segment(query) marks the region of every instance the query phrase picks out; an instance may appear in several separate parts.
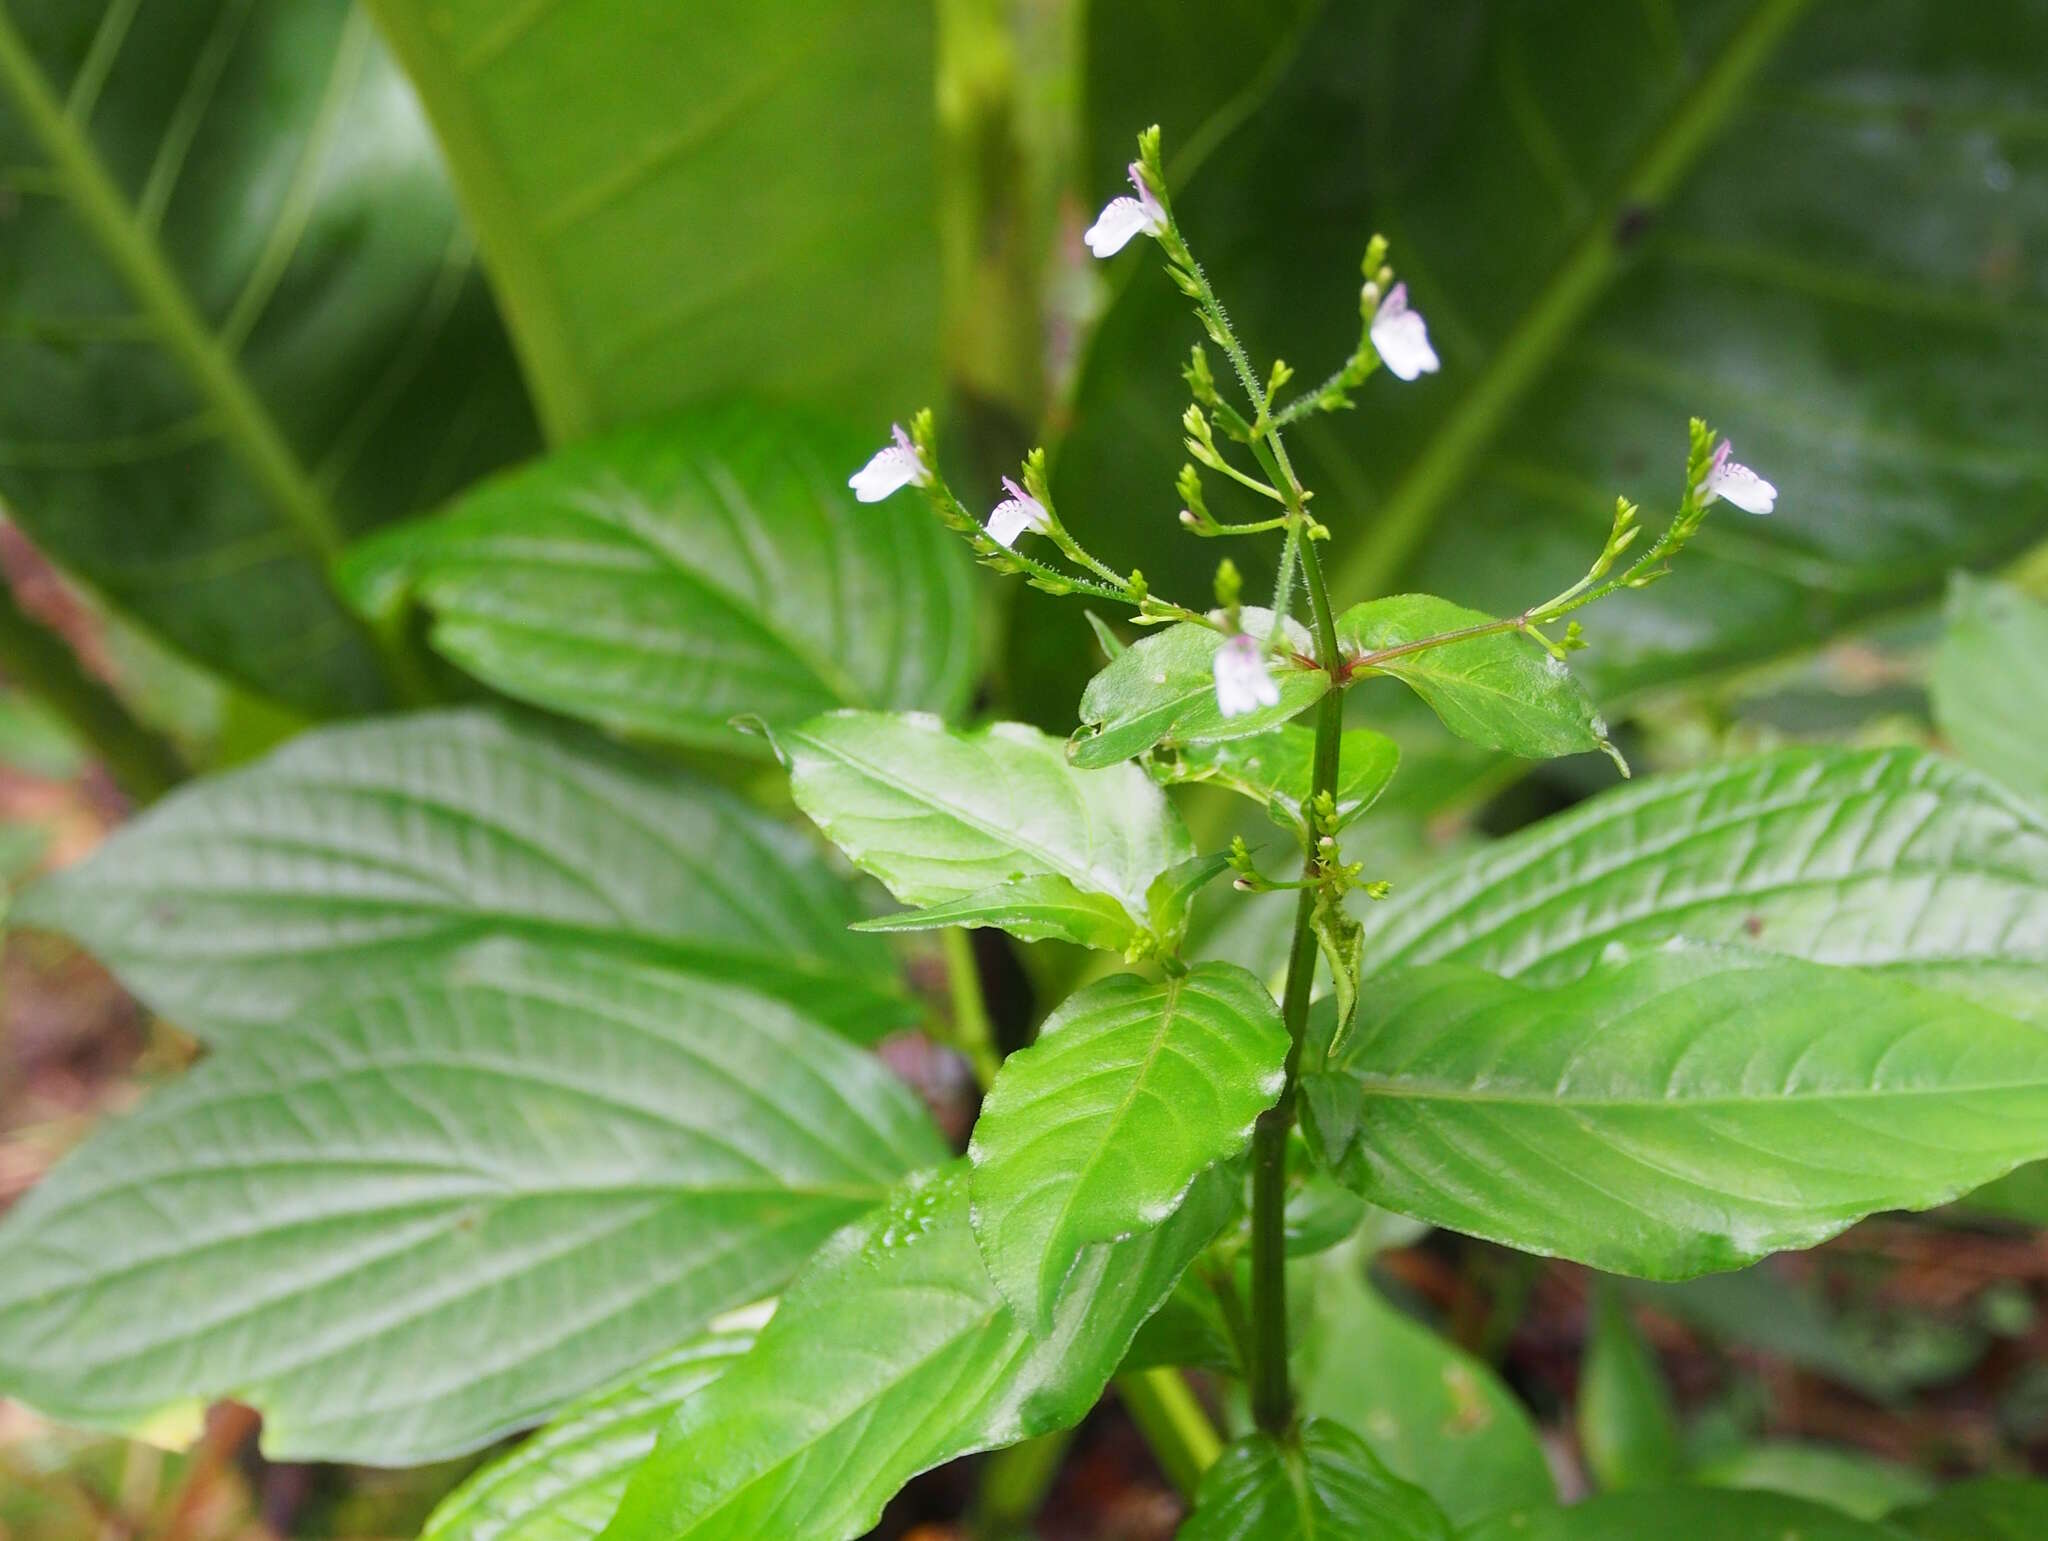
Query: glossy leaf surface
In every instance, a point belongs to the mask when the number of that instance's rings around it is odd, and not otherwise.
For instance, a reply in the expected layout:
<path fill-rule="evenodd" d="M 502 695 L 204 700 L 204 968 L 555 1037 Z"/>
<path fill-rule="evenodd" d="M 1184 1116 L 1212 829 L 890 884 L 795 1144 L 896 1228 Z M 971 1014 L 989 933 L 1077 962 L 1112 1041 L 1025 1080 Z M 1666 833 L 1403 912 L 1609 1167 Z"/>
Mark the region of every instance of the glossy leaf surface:
<path fill-rule="evenodd" d="M 1266 805 L 1274 822 L 1302 833 L 1309 827 L 1304 808 L 1312 790 L 1315 732 L 1307 726 L 1289 725 L 1247 738 L 1184 746 L 1171 756 L 1147 762 L 1154 777 L 1167 785 L 1198 782 L 1219 785 Z M 1391 781 L 1399 764 L 1399 748 L 1393 740 L 1368 728 L 1348 729 L 1341 736 L 1338 779 L 1334 795 L 1338 829 L 1368 811 Z"/>
<path fill-rule="evenodd" d="M 1178 1533 L 1180 1541 L 1287 1541 L 1327 1535 L 1354 1541 L 1450 1541 L 1450 1525 L 1426 1494 L 1394 1477 L 1355 1433 L 1331 1420 L 1319 1418 L 1305 1422 L 1296 1441 L 1285 1445 L 1264 1434 L 1253 1434 L 1231 1446 L 1204 1475 L 1193 1515 Z"/>

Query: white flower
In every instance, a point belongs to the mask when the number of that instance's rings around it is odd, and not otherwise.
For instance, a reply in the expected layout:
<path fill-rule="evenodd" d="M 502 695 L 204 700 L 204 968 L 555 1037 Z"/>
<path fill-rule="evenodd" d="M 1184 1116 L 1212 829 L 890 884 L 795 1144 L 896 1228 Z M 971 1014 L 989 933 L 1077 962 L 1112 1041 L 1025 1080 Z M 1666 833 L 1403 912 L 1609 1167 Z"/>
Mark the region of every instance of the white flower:
<path fill-rule="evenodd" d="M 1250 635 L 1238 634 L 1225 640 L 1216 652 L 1213 665 L 1216 699 L 1221 716 L 1228 719 L 1250 713 L 1262 707 L 1278 706 L 1280 699 L 1279 687 L 1269 674 L 1261 644 Z"/>
<path fill-rule="evenodd" d="M 1403 381 L 1413 381 L 1422 374 L 1438 372 L 1440 362 L 1428 339 L 1426 324 L 1421 314 L 1409 307 L 1406 287 L 1405 282 L 1395 284 L 1382 300 L 1375 313 L 1370 329 L 1371 341 L 1388 369 Z"/>
<path fill-rule="evenodd" d="M 986 526 L 988 536 L 1006 549 L 1012 549 L 1020 536 L 1027 532 L 1043 534 L 1050 529 L 1050 516 L 1045 506 L 1009 478 L 1004 476 L 1003 485 L 1011 495 L 993 509 Z"/>
<path fill-rule="evenodd" d="M 909 436 L 900 425 L 892 425 L 894 443 L 878 451 L 848 482 L 858 501 L 868 504 L 881 501 L 906 486 L 925 486 L 931 481 L 931 474 Z"/>
<path fill-rule="evenodd" d="M 1724 497 L 1735 506 L 1756 515 L 1769 514 L 1774 508 L 1777 489 L 1746 466 L 1729 459 L 1731 443 L 1724 438 L 1718 446 L 1705 476 L 1694 490 L 1706 505 Z"/>
<path fill-rule="evenodd" d="M 1119 252 L 1132 238 L 1141 233 L 1157 237 L 1168 228 L 1165 211 L 1147 184 L 1138 163 L 1131 163 L 1127 171 L 1137 197 L 1119 196 L 1105 206 L 1095 222 L 1084 234 L 1084 240 L 1095 258 L 1107 258 Z"/>

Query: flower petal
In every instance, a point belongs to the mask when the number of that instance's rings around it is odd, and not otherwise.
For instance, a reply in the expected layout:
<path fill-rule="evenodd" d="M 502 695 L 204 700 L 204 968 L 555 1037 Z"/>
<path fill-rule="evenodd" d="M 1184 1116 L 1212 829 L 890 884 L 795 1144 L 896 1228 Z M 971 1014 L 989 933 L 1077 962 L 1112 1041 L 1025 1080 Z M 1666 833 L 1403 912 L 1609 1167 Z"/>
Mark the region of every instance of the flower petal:
<path fill-rule="evenodd" d="M 1027 495 L 1005 499 L 991 513 L 986 528 L 988 536 L 1006 549 L 1012 549 L 1020 536 L 1025 533 L 1044 533 L 1048 522 L 1045 508 Z"/>
<path fill-rule="evenodd" d="M 1428 339 L 1426 324 L 1420 313 L 1409 307 L 1405 283 L 1397 283 L 1381 301 L 1370 328 L 1371 341 L 1387 368 L 1403 381 L 1413 381 L 1422 374 L 1438 372 L 1440 362 Z"/>
<path fill-rule="evenodd" d="M 1248 635 L 1240 634 L 1229 638 L 1218 648 L 1213 664 L 1216 699 L 1221 716 L 1228 719 L 1280 704 L 1278 684 L 1272 679 L 1259 643 Z"/>
<path fill-rule="evenodd" d="M 860 503 L 880 502 L 905 486 L 923 485 L 930 477 L 915 450 L 892 444 L 878 452 L 847 481 Z"/>
<path fill-rule="evenodd" d="M 1773 512 L 1777 491 L 1776 487 L 1743 464 L 1728 460 L 1715 467 L 1704 480 L 1702 487 L 1706 499 L 1724 498 L 1735 506 L 1755 515 L 1764 515 Z"/>
<path fill-rule="evenodd" d="M 1149 216 L 1144 206 L 1136 197 L 1120 196 L 1110 201 L 1103 209 L 1095 222 L 1084 234 L 1083 240 L 1096 258 L 1107 258 L 1122 250 L 1134 237 L 1148 230 Z"/>

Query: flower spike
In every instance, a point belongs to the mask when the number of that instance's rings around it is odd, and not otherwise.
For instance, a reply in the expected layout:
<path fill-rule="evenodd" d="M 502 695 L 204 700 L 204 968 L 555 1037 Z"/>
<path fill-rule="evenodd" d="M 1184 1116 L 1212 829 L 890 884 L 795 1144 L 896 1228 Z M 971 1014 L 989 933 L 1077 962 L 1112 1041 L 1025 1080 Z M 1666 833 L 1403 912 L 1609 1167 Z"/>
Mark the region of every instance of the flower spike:
<path fill-rule="evenodd" d="M 1440 361 L 1428 339 L 1426 324 L 1420 312 L 1410 308 L 1404 282 L 1395 284 L 1378 306 L 1370 327 L 1371 341 L 1388 369 L 1402 381 L 1413 381 L 1422 374 L 1438 372 Z"/>
<path fill-rule="evenodd" d="M 1145 180 L 1140 165 L 1134 161 L 1127 169 L 1137 197 L 1119 196 L 1104 207 L 1094 224 L 1084 234 L 1084 240 L 1094 257 L 1105 259 L 1117 253 L 1140 233 L 1157 238 L 1167 230 L 1165 211 Z"/>
<path fill-rule="evenodd" d="M 1735 506 L 1755 515 L 1770 514 L 1774 508 L 1777 488 L 1748 467 L 1730 459 L 1731 442 L 1723 438 L 1716 449 L 1706 474 L 1694 491 L 1705 505 L 1723 497 Z"/>
<path fill-rule="evenodd" d="M 1010 495 L 991 512 L 986 528 L 989 537 L 1006 549 L 1013 549 L 1018 538 L 1025 533 L 1047 534 L 1051 527 L 1050 515 L 1044 505 L 1010 478 L 1005 476 L 1002 483 Z"/>
<path fill-rule="evenodd" d="M 849 478 L 848 485 L 861 503 L 879 502 L 907 486 L 927 486 L 933 478 L 912 440 L 902 426 L 892 425 L 894 443 L 876 452 L 862 468 Z"/>
<path fill-rule="evenodd" d="M 1228 637 L 1216 651 L 1213 666 L 1216 699 L 1220 714 L 1226 719 L 1245 715 L 1264 707 L 1277 706 L 1280 700 L 1279 688 L 1269 673 L 1262 649 L 1258 640 L 1244 633 Z"/>

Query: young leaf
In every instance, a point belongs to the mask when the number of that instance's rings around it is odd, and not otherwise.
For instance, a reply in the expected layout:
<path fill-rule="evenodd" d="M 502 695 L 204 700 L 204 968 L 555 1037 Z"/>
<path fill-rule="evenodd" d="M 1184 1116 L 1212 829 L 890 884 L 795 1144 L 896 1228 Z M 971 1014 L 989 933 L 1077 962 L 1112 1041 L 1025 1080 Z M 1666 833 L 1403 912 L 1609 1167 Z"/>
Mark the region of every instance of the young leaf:
<path fill-rule="evenodd" d="M 1084 773 L 1068 764 L 1061 742 L 1022 724 L 1001 723 L 973 732 L 950 730 L 932 716 L 842 711 L 814 719 L 780 737 L 798 805 L 856 865 L 880 879 L 899 900 L 920 907 L 949 904 L 1019 880 L 1050 876 L 1117 902 L 1138 932 L 1149 924 L 1148 890 L 1155 877 L 1195 854 L 1187 832 L 1166 800 L 1135 765 Z"/>
<path fill-rule="evenodd" d="M 1460 1534 L 1460 1541 L 1701 1541 L 1900 1541 L 1899 1532 L 1887 1524 L 1854 1519 L 1833 1509 L 1774 1494 L 1673 1487 L 1662 1491 L 1613 1494 L 1567 1508 L 1518 1509 L 1501 1512 Z"/>
<path fill-rule="evenodd" d="M 1622 764 L 1607 736 L 1607 727 L 1568 668 L 1527 638 L 1506 631 L 1374 660 L 1383 652 L 1429 637 L 1491 622 L 1495 618 L 1428 594 L 1403 594 L 1363 603 L 1344 612 L 1337 620 L 1340 645 L 1361 674 L 1384 674 L 1401 680 L 1419 695 L 1453 734 L 1483 746 L 1527 758 L 1546 758 L 1601 749 Z"/>
<path fill-rule="evenodd" d="M 1073 994 L 1046 1020 L 1036 1044 L 1007 1058 L 981 1110 L 969 1149 L 974 1232 L 994 1281 L 1027 1328 L 1040 1333 L 1050 1326 L 1066 1279 L 1088 1247 L 1150 1230 L 1173 1213 L 1199 1175 L 1244 1149 L 1257 1118 L 1279 1095 L 1289 1040 L 1272 997 L 1252 974 L 1233 965 L 1208 963 L 1156 984 L 1127 974 L 1100 981 Z"/>
<path fill-rule="evenodd" d="M 1037 1338 L 1019 1323 L 989 1279 L 970 1229 L 967 1166 L 962 1161 L 930 1177 L 910 1180 L 876 1216 L 835 1236 L 792 1285 L 750 1354 L 681 1410 L 631 1484 L 604 1541 L 756 1541 L 774 1535 L 840 1541 L 867 1533 L 894 1492 L 914 1474 L 971 1451 L 1013 1443 L 1078 1421 L 1098 1397 L 1138 1329 L 1220 1227 L 1235 1201 L 1229 1183 L 1213 1178 L 1200 1183 L 1171 1221 L 1141 1237 L 1092 1251 L 1076 1271 L 1050 1334 Z"/>
<path fill-rule="evenodd" d="M 1295 1355 L 1300 1401 L 1305 1413 L 1335 1419 L 1362 1432 L 1374 1453 L 1396 1476 L 1427 1491 L 1453 1524 L 1461 1527 L 1502 1508 L 1553 1504 L 1558 1494 L 1536 1430 L 1521 1402 L 1488 1367 L 1385 1301 L 1365 1280 L 1360 1248 L 1348 1247 L 1322 1255 L 1311 1267 L 1312 1305 Z"/>
<path fill-rule="evenodd" d="M 752 1346 L 753 1333 L 745 1328 L 713 1329 L 568 1405 L 550 1424 L 465 1480 L 436 1507 L 421 1533 L 420 1541 L 592 1541 L 615 1513 L 631 1474 L 654 1447 L 657 1436 L 679 1406 L 704 1389 Z"/>
<path fill-rule="evenodd" d="M 1130 948 L 1141 933 L 1121 903 L 1107 894 L 1085 893 L 1062 875 L 1041 875 L 1000 883 L 949 902 L 864 920 L 853 926 L 856 931 L 892 932 L 919 931 L 947 926 L 994 927 L 1027 941 L 1058 940 L 1107 951 L 1122 952 Z"/>
<path fill-rule="evenodd" d="M 1440 965 L 1379 977 L 1361 1009 L 1360 1025 L 1305 1101 L 1312 1145 L 1371 1201 L 1531 1252 L 1561 1255 L 1613 1272 L 1664 1279 L 1735 1267 L 1775 1250 L 1813 1245 L 1875 1210 L 1932 1207 L 2048 1150 L 2048 1034 L 1970 1003 L 1879 977 L 1736 949 L 1666 949 L 1604 965 L 1573 983 L 1542 990 L 1462 966 Z"/>
<path fill-rule="evenodd" d="M 1922 1541 L 2035 1541 L 2048 1532 L 2048 1484 L 2010 1479 L 1982 1478 L 1952 1485 L 1927 1502 L 1889 1514 L 1886 1521 L 1894 1530 Z"/>
<path fill-rule="evenodd" d="M 118 832 L 89 860 L 30 889 L 13 918 L 73 935 L 159 1013 L 215 1042 L 280 1021 L 366 979 L 444 958 L 490 934 L 656 961 L 679 972 L 744 982 L 802 1005 L 813 1015 L 865 1040 L 915 1019 L 882 945 L 848 935 L 855 899 L 801 834 L 765 819 L 715 787 L 614 750 L 486 711 L 468 709 L 369 722 L 304 735 L 261 762 L 188 786 Z"/>
<path fill-rule="evenodd" d="M 1317 894 L 1311 917 L 1312 928 L 1325 963 L 1331 974 L 1335 1013 L 1327 1043 L 1331 1051 L 1341 1047 L 1352 1026 L 1356 1012 L 1361 974 L 1363 927 L 1348 911 L 1340 898 L 1325 892 Z"/>
<path fill-rule="evenodd" d="M 534 444 L 533 414 L 428 133 L 365 15 L 335 0 L 251 5 L 242 0 L 181 0 L 173 5 L 12 6 L 0 15 L 0 105 L 10 170 L 5 334 L 0 343 L 0 500 L 53 558 L 190 656 L 306 713 L 365 712 L 392 699 L 375 647 L 327 581 L 330 563 L 350 537 L 437 500 Z"/>
<path fill-rule="evenodd" d="M 2048 822 L 1985 779 L 1938 757 L 1910 749 L 1852 750 L 1794 749 L 1615 789 L 1530 829 L 1459 859 L 1404 887 L 1399 904 L 1377 906 L 1367 941 L 1367 972 L 1436 961 L 1467 963 L 1534 983 L 1558 983 L 1583 974 L 1612 942 L 1641 947 L 1679 934 L 1877 970 L 1937 987 L 1979 993 L 2008 1011 L 2039 1010 L 2048 988 Z"/>
<path fill-rule="evenodd" d="M 1168 869 L 1153 881 L 1147 892 L 1147 903 L 1153 934 L 1170 950 L 1177 949 L 1185 938 L 1191 918 L 1194 903 L 1199 894 L 1229 868 L 1231 854 L 1226 851 L 1190 858 Z"/>
<path fill-rule="evenodd" d="M 1310 727 L 1287 725 L 1252 737 L 1183 746 L 1174 756 L 1148 761 L 1148 770 L 1165 785 L 1207 781 L 1265 804 L 1272 821 L 1306 836 L 1309 827 L 1305 809 L 1312 785 L 1315 733 Z M 1350 729 L 1341 735 L 1335 827 L 1340 829 L 1368 810 L 1391 782 L 1399 762 L 1399 748 L 1392 739 L 1368 729 Z"/>
<path fill-rule="evenodd" d="M 64 1160 L 0 1225 L 0 1388 L 68 1422 L 159 1437 L 190 1436 L 207 1401 L 230 1396 L 264 1412 L 264 1448 L 275 1458 L 414 1464 L 473 1449 L 537 1419 L 726 1312 L 775 1292 L 825 1236 L 878 1203 L 901 1174 L 945 1156 L 923 1110 L 879 1062 L 770 999 L 596 956 L 498 942 L 415 979 L 388 977 L 379 992 L 315 1009 L 216 1055 Z"/>
<path fill-rule="evenodd" d="M 1959 572 L 1951 581 L 1947 610 L 1947 629 L 1933 663 L 1929 685 L 1936 722 L 1964 759 L 2040 806 L 2048 807 L 2048 679 L 2039 662 L 2048 656 L 2048 608 L 2008 586 Z"/>
<path fill-rule="evenodd" d="M 1354 1432 L 1326 1418 L 1312 1418 L 1302 1426 L 1296 1439 L 1285 1444 L 1263 1433 L 1250 1435 L 1231 1446 L 1203 1477 L 1193 1515 L 1178 1533 L 1179 1541 L 1278 1541 L 1327 1535 L 1351 1541 L 1450 1541 L 1450 1523 L 1426 1494 L 1393 1476 Z"/>
<path fill-rule="evenodd" d="M 1328 674 L 1297 659 L 1314 657 L 1314 643 L 1302 626 L 1288 622 L 1288 646 L 1268 661 L 1280 702 L 1228 719 L 1221 714 L 1216 698 L 1215 657 L 1226 638 L 1219 631 L 1190 621 L 1172 625 L 1133 644 L 1090 681 L 1080 701 L 1081 726 L 1068 746 L 1073 763 L 1083 768 L 1108 767 L 1159 744 L 1179 745 L 1250 737 L 1284 723 L 1321 697 L 1329 688 Z M 1271 612 L 1247 606 L 1240 614 L 1244 632 L 1263 640 L 1272 625 Z"/>
<path fill-rule="evenodd" d="M 626 734 L 688 745 L 766 752 L 762 740 L 735 733 L 730 720 L 743 713 L 782 727 L 837 706 L 959 708 L 976 671 L 976 615 L 966 550 L 912 497 L 863 508 L 844 484 L 871 449 L 860 436 L 788 409 L 708 408 L 583 443 L 485 483 L 439 514 L 388 531 L 350 553 L 342 578 L 361 609 L 396 626 L 410 603 L 427 612 L 433 646 L 467 671 L 506 693 Z"/>
<path fill-rule="evenodd" d="M 1604 1491 L 1662 1486 L 1679 1479 L 1685 1461 L 1674 1399 L 1652 1349 L 1641 1337 L 1622 1298 L 1610 1287 L 1598 1288 L 1593 1306 L 1593 1329 L 1582 1366 L 1577 1403 L 1577 1432 L 1589 1471 Z"/>

